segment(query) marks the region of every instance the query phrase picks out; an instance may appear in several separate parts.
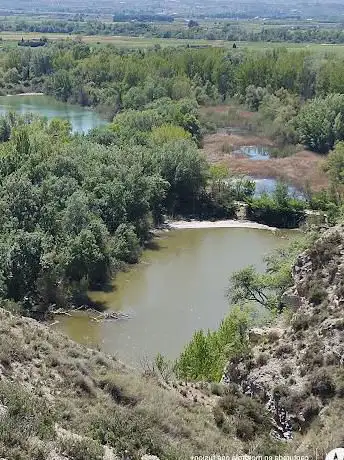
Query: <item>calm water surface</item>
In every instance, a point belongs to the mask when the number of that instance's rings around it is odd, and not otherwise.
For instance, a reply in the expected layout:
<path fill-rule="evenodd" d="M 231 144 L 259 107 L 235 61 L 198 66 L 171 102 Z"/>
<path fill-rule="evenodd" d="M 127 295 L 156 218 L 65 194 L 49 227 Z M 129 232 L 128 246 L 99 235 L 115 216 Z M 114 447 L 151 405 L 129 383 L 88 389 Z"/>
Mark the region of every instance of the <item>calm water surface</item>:
<path fill-rule="evenodd" d="M 240 147 L 240 149 L 232 153 L 242 156 L 243 155 L 253 160 L 268 160 L 270 157 L 270 151 L 269 147 L 258 145 L 253 145 L 249 146 L 244 146 Z"/>
<path fill-rule="evenodd" d="M 106 121 L 101 118 L 96 112 L 79 106 L 61 102 L 56 100 L 52 97 L 41 95 L 24 96 L 0 96 L 0 116 L 10 111 L 14 111 L 21 114 L 30 113 L 30 112 L 50 119 L 55 118 L 67 119 L 71 123 L 73 132 L 87 132 L 92 128 L 106 124 Z"/>
<path fill-rule="evenodd" d="M 274 192 L 278 183 L 278 180 L 273 178 L 257 178 L 249 177 L 250 180 L 254 181 L 256 186 L 255 191 L 255 196 L 257 197 L 261 196 L 266 193 L 270 194 Z M 305 195 L 301 190 L 294 186 L 288 183 L 288 192 L 289 196 L 300 199 L 304 199 Z"/>
<path fill-rule="evenodd" d="M 270 231 L 247 229 L 214 229 L 180 230 L 167 233 L 157 240 L 160 248 L 145 251 L 141 263 L 126 273 L 122 273 L 117 276 L 112 292 L 100 292 L 91 294 L 93 300 L 105 302 L 110 310 L 119 310 L 133 314 L 131 319 L 117 322 L 93 322 L 86 314 L 79 314 L 75 317 L 59 317 L 60 323 L 56 326 L 76 341 L 92 346 L 99 345 L 106 353 L 115 354 L 127 363 L 138 366 L 143 357 L 153 358 L 159 351 L 171 359 L 176 358 L 196 330 L 201 328 L 208 329 L 215 329 L 228 311 L 228 304 L 225 294 L 229 278 L 234 271 L 251 264 L 260 269 L 264 268 L 262 257 L 274 248 L 284 245 L 295 232 L 284 232 L 277 235 Z"/>

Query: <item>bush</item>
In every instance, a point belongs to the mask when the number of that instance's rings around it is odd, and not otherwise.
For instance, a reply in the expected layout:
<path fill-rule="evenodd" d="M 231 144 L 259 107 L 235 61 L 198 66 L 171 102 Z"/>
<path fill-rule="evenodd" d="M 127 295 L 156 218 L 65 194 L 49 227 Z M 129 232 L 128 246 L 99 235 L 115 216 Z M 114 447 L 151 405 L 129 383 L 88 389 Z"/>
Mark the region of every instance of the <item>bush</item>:
<path fill-rule="evenodd" d="M 26 458 L 22 456 L 23 451 L 27 448 L 28 440 L 36 437 L 45 442 L 52 440 L 55 435 L 54 425 L 57 419 L 52 409 L 49 407 L 44 399 L 33 396 L 25 390 L 22 386 L 2 381 L 0 384 L 0 402 L 7 408 L 7 412 L 1 418 L 1 428 L 0 432 L 1 442 L 1 448 L 5 449 L 6 454 L 5 458 Z M 13 455 L 15 451 L 20 451 L 20 456 Z M 32 457 L 27 457 L 31 460 Z"/>
<path fill-rule="evenodd" d="M 324 398 L 332 397 L 335 393 L 336 387 L 333 379 L 325 369 L 322 369 L 315 372 L 311 377 L 309 381 L 312 394 Z"/>
<path fill-rule="evenodd" d="M 255 436 L 255 427 L 254 422 L 249 419 L 244 418 L 246 419 L 239 419 L 237 423 L 236 424 L 236 433 L 237 437 L 244 441 L 248 441 L 252 440 Z"/>
<path fill-rule="evenodd" d="M 323 98 L 317 97 L 303 106 L 296 120 L 297 130 L 299 135 L 300 141 L 313 150 L 322 153 L 327 153 L 334 145 L 336 141 L 343 139 L 343 122 L 342 118 L 344 111 L 344 98 L 343 94 L 330 94 Z"/>
<path fill-rule="evenodd" d="M 294 330 L 295 331 L 300 331 L 307 330 L 309 327 L 310 319 L 307 315 L 298 313 L 294 315 L 293 316 L 291 322 L 292 327 Z"/>
<path fill-rule="evenodd" d="M 218 383 L 212 382 L 210 388 L 211 393 L 218 396 L 223 396 L 224 392 L 225 394 L 226 389 L 224 386 L 224 385 Z"/>
<path fill-rule="evenodd" d="M 340 371 L 335 381 L 336 387 L 336 392 L 339 398 L 344 398 L 344 372 L 342 371 Z"/>
<path fill-rule="evenodd" d="M 222 322 L 218 330 L 214 332 L 209 331 L 206 335 L 202 330 L 195 333 L 192 339 L 180 356 L 176 363 L 175 369 L 178 377 L 184 379 L 195 380 L 218 381 L 221 379 L 225 364 L 231 356 L 239 356 L 248 352 L 248 346 L 247 333 L 250 321 L 247 311 L 243 311 L 239 307 L 233 309 L 230 313 Z"/>
<path fill-rule="evenodd" d="M 278 206 L 272 198 L 268 196 L 253 199 L 249 202 L 248 215 L 250 219 L 263 224 L 280 228 L 297 228 L 304 219 L 304 212 L 303 210 L 304 206 L 303 202 L 296 200 L 290 200 L 288 206 L 284 207 Z"/>
<path fill-rule="evenodd" d="M 327 297 L 327 291 L 323 288 L 319 282 L 314 282 L 311 286 L 309 290 L 309 301 L 315 305 L 320 305 Z"/>
<path fill-rule="evenodd" d="M 113 400 L 117 403 L 122 405 L 131 406 L 135 406 L 139 401 L 138 396 L 128 395 L 125 389 L 121 386 L 117 384 L 114 377 L 110 376 L 104 379 L 99 382 L 99 386 L 104 389 L 108 393 L 109 393 Z"/>
<path fill-rule="evenodd" d="M 98 443 L 91 439 L 81 438 L 75 436 L 63 437 L 59 442 L 59 449 L 61 454 L 66 456 L 71 459 L 76 460 L 102 460 L 104 451 L 103 447 Z"/>
<path fill-rule="evenodd" d="M 215 422 L 218 427 L 221 428 L 223 425 L 225 421 L 225 419 L 223 411 L 217 406 L 216 405 L 213 409 L 213 413 Z"/>
<path fill-rule="evenodd" d="M 82 391 L 90 396 L 95 396 L 96 391 L 95 386 L 92 380 L 88 377 L 81 374 L 76 378 L 75 384 L 78 388 L 79 387 Z"/>
<path fill-rule="evenodd" d="M 156 427 L 156 420 L 149 417 L 143 410 L 136 414 L 132 412 L 124 411 L 118 410 L 94 415 L 91 420 L 91 429 L 92 437 L 104 445 L 108 445 L 114 448 L 118 456 L 122 457 L 125 455 L 134 460 L 139 460 L 143 454 L 148 452 L 155 455 L 168 458 L 168 453 L 169 448 Z"/>
<path fill-rule="evenodd" d="M 322 351 L 320 347 L 316 344 L 311 344 L 303 356 L 302 363 L 309 369 L 314 369 L 314 367 L 322 367 L 324 363 L 324 359 Z"/>
<path fill-rule="evenodd" d="M 281 375 L 285 378 L 286 378 L 292 374 L 292 367 L 290 365 L 286 364 L 282 366 L 281 371 Z"/>
<path fill-rule="evenodd" d="M 268 360 L 268 356 L 264 353 L 261 353 L 257 356 L 256 361 L 256 365 L 259 366 L 263 366 L 267 364 Z"/>
<path fill-rule="evenodd" d="M 318 402 L 316 398 L 312 397 L 310 397 L 306 401 L 302 410 L 302 414 L 304 419 L 304 425 L 307 427 L 311 424 L 314 419 L 318 414 L 320 410 L 320 407 Z"/>
<path fill-rule="evenodd" d="M 289 355 L 293 350 L 293 348 L 291 344 L 284 343 L 279 346 L 278 347 L 275 351 L 274 355 L 277 357 L 281 357 L 285 355 Z"/>

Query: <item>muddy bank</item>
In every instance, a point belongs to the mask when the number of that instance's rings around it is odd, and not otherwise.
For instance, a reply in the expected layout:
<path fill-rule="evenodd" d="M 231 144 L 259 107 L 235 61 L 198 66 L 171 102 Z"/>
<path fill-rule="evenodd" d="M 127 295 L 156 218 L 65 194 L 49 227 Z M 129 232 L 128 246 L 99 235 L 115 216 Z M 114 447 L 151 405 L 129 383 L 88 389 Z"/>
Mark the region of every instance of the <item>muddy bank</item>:
<path fill-rule="evenodd" d="M 277 231 L 277 228 L 254 222 L 249 221 L 229 220 L 207 221 L 201 221 L 195 220 L 185 221 L 181 220 L 179 221 L 170 221 L 166 222 L 167 228 L 172 229 L 194 229 L 217 228 L 246 228 L 257 229 Z"/>
<path fill-rule="evenodd" d="M 280 179 L 292 184 L 301 189 L 311 188 L 312 191 L 319 191 L 328 187 L 328 179 L 323 169 L 325 158 L 312 152 L 303 150 L 289 157 L 281 158 L 272 158 L 261 161 L 253 160 L 246 158 L 237 158 L 234 156 L 226 157 L 222 162 L 228 165 L 232 173 L 243 174 L 258 178 L 269 178 Z"/>
<path fill-rule="evenodd" d="M 271 139 L 248 133 L 241 134 L 236 132 L 230 133 L 230 128 L 228 127 L 227 132 L 220 131 L 214 134 L 206 135 L 203 140 L 203 150 L 208 160 L 212 163 L 222 163 L 232 158 L 231 153 L 239 149 L 244 146 L 252 145 L 256 145 L 270 147 L 274 147 L 275 145 Z"/>
<path fill-rule="evenodd" d="M 309 187 L 314 191 L 319 191 L 328 186 L 328 179 L 323 169 L 325 157 L 310 151 L 302 150 L 290 156 L 282 158 L 268 158 L 261 161 L 253 160 L 243 155 L 239 156 L 232 153 L 244 146 L 255 146 L 278 147 L 271 139 L 266 137 L 248 134 L 229 134 L 225 132 L 218 132 L 218 133 L 204 136 L 203 150 L 208 161 L 214 164 L 220 163 L 228 165 L 231 172 L 235 174 L 243 174 L 258 178 L 269 178 L 280 179 L 292 184 L 300 188 L 305 189 Z"/>

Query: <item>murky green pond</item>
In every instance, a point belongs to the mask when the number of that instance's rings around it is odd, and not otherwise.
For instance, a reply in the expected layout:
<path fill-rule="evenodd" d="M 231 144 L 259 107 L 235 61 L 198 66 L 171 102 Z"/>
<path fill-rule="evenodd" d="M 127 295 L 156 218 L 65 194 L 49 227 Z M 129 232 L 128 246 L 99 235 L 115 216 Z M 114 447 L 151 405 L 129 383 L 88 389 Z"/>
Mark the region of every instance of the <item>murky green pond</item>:
<path fill-rule="evenodd" d="M 20 95 L 16 96 L 0 96 L 0 115 L 1 115 L 9 111 L 14 111 L 22 114 L 30 112 L 50 119 L 55 118 L 67 119 L 71 123 L 73 132 L 86 132 L 95 127 L 100 126 L 106 123 L 95 111 L 76 105 L 61 102 L 56 100 L 52 97 L 40 95 L 31 95 L 29 96 Z"/>
<path fill-rule="evenodd" d="M 126 362 L 137 367 L 146 356 L 150 359 L 160 352 L 172 359 L 176 358 L 196 330 L 202 328 L 215 329 L 228 311 L 228 303 L 225 295 L 229 278 L 233 272 L 250 264 L 260 269 L 264 269 L 263 256 L 274 248 L 285 245 L 295 232 L 283 232 L 276 234 L 268 230 L 221 228 L 208 229 L 178 230 L 164 234 L 156 240 L 158 248 L 144 251 L 141 263 L 125 273 L 120 273 L 115 280 L 112 292 L 100 292 L 91 294 L 93 300 L 105 302 L 109 309 L 122 311 L 130 313 L 131 319 L 118 321 L 94 322 L 86 314 L 79 314 L 74 317 L 58 317 L 60 322 L 56 327 L 78 342 L 92 346 L 100 346 L 106 353 L 115 354 Z"/>

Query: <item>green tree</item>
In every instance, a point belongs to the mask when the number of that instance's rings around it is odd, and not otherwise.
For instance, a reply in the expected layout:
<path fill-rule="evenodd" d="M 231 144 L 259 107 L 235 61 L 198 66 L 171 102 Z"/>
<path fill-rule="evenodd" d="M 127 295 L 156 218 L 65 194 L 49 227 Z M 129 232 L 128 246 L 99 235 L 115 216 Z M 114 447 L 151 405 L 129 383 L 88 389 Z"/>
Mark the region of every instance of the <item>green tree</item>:
<path fill-rule="evenodd" d="M 327 173 L 330 180 L 331 186 L 331 190 L 334 195 L 334 198 L 337 203 L 342 204 L 344 199 L 344 142 L 339 142 L 336 146 L 334 150 L 329 153 L 325 166 L 325 170 Z"/>
<path fill-rule="evenodd" d="M 124 223 L 119 225 L 114 234 L 114 239 L 113 237 L 112 244 L 111 253 L 114 258 L 123 261 L 127 263 L 136 263 L 141 252 L 140 243 L 138 238 L 135 232 L 135 228 L 131 225 L 130 225 Z"/>
<path fill-rule="evenodd" d="M 221 323 L 217 331 L 204 333 L 202 330 L 195 332 L 191 340 L 187 345 L 176 362 L 175 368 L 177 375 L 181 378 L 194 381 L 220 381 L 227 361 L 234 356 L 240 356 L 249 352 L 249 347 L 247 333 L 251 321 L 249 311 L 236 306 L 232 308 L 229 314 Z"/>
<path fill-rule="evenodd" d="M 161 145 L 169 142 L 178 140 L 183 139 L 191 139 L 191 134 L 187 131 L 185 131 L 182 127 L 171 124 L 164 124 L 158 127 L 154 127 L 151 132 L 151 138 L 154 144 Z"/>
<path fill-rule="evenodd" d="M 199 196 L 201 190 L 205 187 L 207 178 L 207 166 L 204 158 L 198 151 L 194 144 L 188 141 L 180 140 L 163 145 L 157 154 L 157 161 L 160 174 L 170 185 L 166 198 L 166 207 L 169 212 L 173 213 L 194 212 L 195 203 Z"/>
<path fill-rule="evenodd" d="M 337 140 L 341 140 L 343 134 L 342 129 L 342 117 L 344 113 L 344 96 L 340 94 L 332 94 L 322 98 L 316 98 L 304 106 L 301 110 L 296 121 L 297 130 L 301 141 L 311 149 L 323 153 L 327 153 L 334 145 Z"/>
<path fill-rule="evenodd" d="M 9 141 L 11 134 L 11 127 L 7 118 L 3 116 L 1 117 L 0 118 L 0 142 L 5 142 Z"/>
<path fill-rule="evenodd" d="M 308 244 L 308 240 L 306 236 L 291 243 L 286 247 L 275 250 L 265 258 L 266 268 L 264 273 L 258 272 L 253 266 L 249 266 L 232 274 L 230 285 L 228 291 L 228 297 L 231 302 L 238 303 L 252 302 L 260 305 L 269 310 L 274 311 L 281 308 L 281 299 L 283 294 L 293 283 L 292 270 L 298 255 Z"/>

